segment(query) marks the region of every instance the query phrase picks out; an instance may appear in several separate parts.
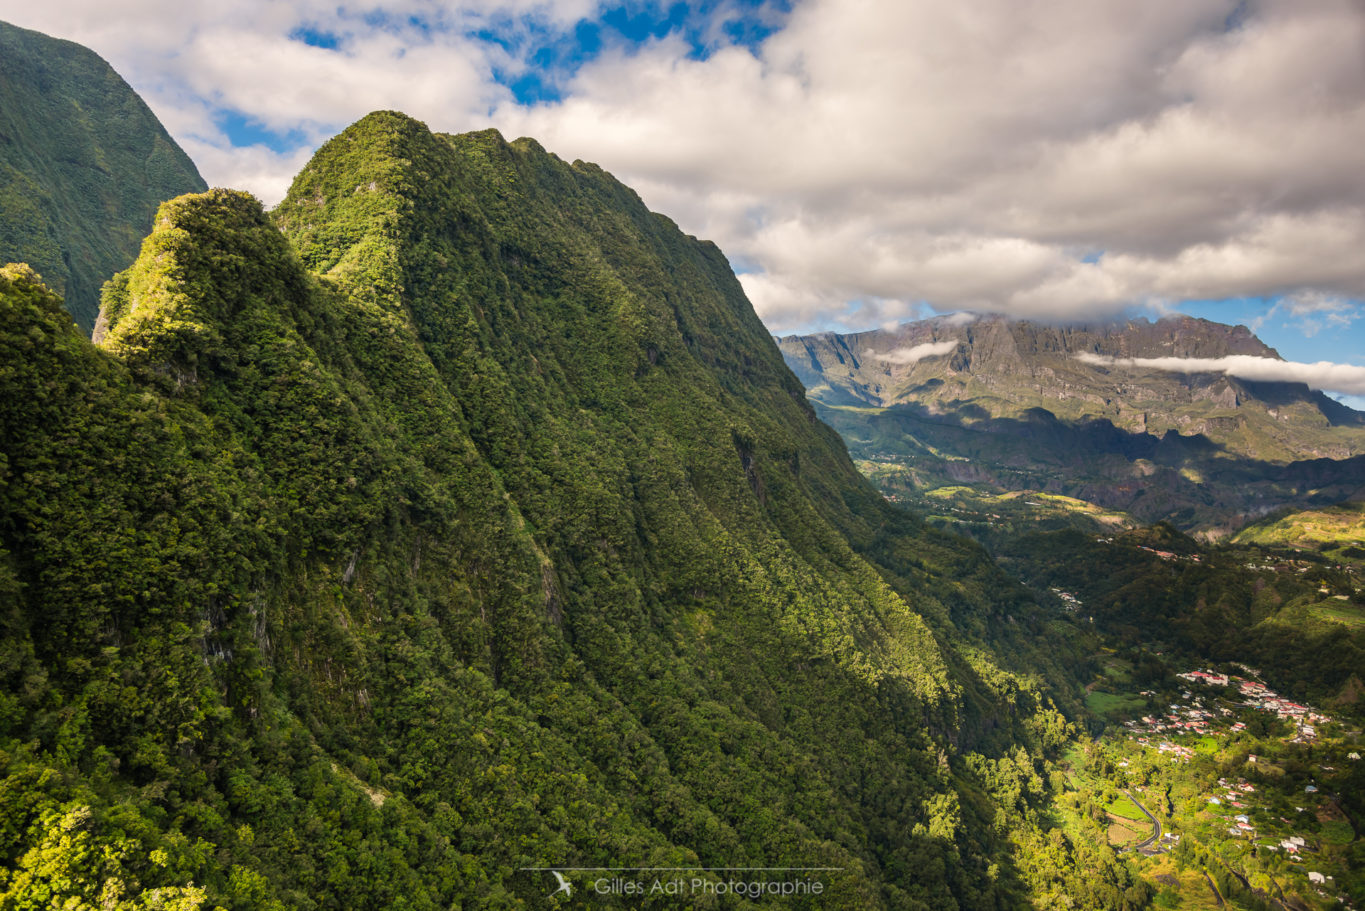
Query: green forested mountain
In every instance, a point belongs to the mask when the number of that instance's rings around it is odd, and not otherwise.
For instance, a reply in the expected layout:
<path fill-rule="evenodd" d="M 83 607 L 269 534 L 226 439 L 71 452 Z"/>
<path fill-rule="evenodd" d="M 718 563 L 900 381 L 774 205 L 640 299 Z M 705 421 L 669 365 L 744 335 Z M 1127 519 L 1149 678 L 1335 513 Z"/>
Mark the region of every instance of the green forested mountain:
<path fill-rule="evenodd" d="M 87 333 L 94 327 L 102 283 L 132 262 L 159 203 L 174 196 L 206 188 L 194 165 L 133 90 L 101 57 L 80 45 L 0 22 L 0 262 L 26 262 L 41 274 L 47 285 L 64 295 L 67 308 Z"/>
<path fill-rule="evenodd" d="M 218 190 L 165 203 L 136 263 L 106 287 L 98 346 L 83 338 L 28 269 L 5 267 L 0 297 L 0 908 L 50 907 L 68 899 L 117 908 L 479 908 L 556 906 L 547 867 L 817 867 L 824 892 L 789 904 L 815 908 L 1140 907 L 1147 895 L 1109 850 L 1047 828 L 1048 761 L 1070 736 L 1072 673 L 1084 664 L 1069 624 L 1040 609 L 977 548 L 888 505 L 857 473 L 838 437 L 817 419 L 716 246 L 688 237 L 603 171 L 488 132 L 444 137 L 397 113 L 374 113 L 324 145 L 271 216 L 249 195 Z M 675 897 L 583 896 L 589 876 L 576 873 L 577 900 L 603 906 L 678 907 Z M 745 907 L 743 896 L 695 894 L 693 907 Z"/>

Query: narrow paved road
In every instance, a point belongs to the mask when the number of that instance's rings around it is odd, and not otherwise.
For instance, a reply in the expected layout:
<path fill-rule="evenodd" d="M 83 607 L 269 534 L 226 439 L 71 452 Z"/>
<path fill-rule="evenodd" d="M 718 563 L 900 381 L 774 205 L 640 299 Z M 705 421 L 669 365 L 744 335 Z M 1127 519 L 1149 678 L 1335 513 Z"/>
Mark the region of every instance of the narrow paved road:
<path fill-rule="evenodd" d="M 1162 828 L 1158 819 L 1146 809 L 1130 790 L 1123 791 L 1151 822 L 1154 829 L 1153 834 L 1143 841 L 1131 846 L 1132 850 L 1141 851 L 1152 846 L 1161 838 Z"/>

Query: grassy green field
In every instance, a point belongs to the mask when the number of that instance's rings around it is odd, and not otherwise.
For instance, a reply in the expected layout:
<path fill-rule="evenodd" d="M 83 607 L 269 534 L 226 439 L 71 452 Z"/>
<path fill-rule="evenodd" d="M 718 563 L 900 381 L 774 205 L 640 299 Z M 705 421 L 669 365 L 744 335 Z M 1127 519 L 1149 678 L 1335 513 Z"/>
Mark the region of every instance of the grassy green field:
<path fill-rule="evenodd" d="M 1347 602 L 1334 600 L 1314 605 L 1308 609 L 1310 615 L 1316 619 L 1332 622 L 1340 623 L 1352 628 L 1365 627 L 1365 609 Z"/>
<path fill-rule="evenodd" d="M 1365 503 L 1349 502 L 1327 508 L 1304 510 L 1266 519 L 1241 530 L 1234 538 L 1234 543 L 1252 543 L 1266 545 L 1318 544 L 1327 542 L 1352 544 L 1365 547 Z"/>
<path fill-rule="evenodd" d="M 1139 710 L 1146 705 L 1146 700 L 1140 697 L 1129 695 L 1120 695 L 1096 690 L 1087 694 L 1086 699 L 1087 707 L 1096 714 L 1106 716 Z"/>
<path fill-rule="evenodd" d="M 1132 683 L 1132 667 L 1131 663 L 1119 658 L 1110 658 L 1105 660 L 1103 667 L 1103 673 L 1110 682 L 1123 684 Z"/>
<path fill-rule="evenodd" d="M 1136 831 L 1127 824 L 1121 823 L 1114 823 L 1109 826 L 1106 833 L 1109 843 L 1116 846 L 1125 845 L 1141 840 L 1145 835 Z"/>
<path fill-rule="evenodd" d="M 1107 807 L 1108 812 L 1124 819 L 1145 823 L 1149 822 L 1146 816 L 1128 796 L 1122 796 Z"/>

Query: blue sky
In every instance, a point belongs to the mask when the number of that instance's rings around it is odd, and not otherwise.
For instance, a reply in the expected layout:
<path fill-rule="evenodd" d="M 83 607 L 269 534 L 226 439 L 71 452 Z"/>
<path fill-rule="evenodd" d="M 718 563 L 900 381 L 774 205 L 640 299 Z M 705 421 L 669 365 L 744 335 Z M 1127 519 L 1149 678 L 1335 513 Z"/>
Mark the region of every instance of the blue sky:
<path fill-rule="evenodd" d="M 1365 321 L 1359 318 L 1365 310 L 1358 300 L 1341 300 L 1339 309 L 1294 313 L 1292 303 L 1280 298 L 1234 298 L 1225 300 L 1181 302 L 1176 309 L 1189 315 L 1226 323 L 1246 325 L 1286 360 L 1307 363 L 1326 361 L 1365 367 Z M 1328 395 L 1352 407 L 1365 412 L 1365 395 L 1352 395 L 1328 389 Z"/>
<path fill-rule="evenodd" d="M 1353 0 L 1250 4 L 1229 0 L 1134 5 L 1130 0 L 976 0 L 971 4 L 902 0 L 707 0 L 700 2 L 596 2 L 592 0 L 407 0 L 337 5 L 334 0 L 247 0 L 216 6 L 172 0 L 50 0 L 42 5 L 0 0 L 0 18 L 93 47 L 135 86 L 213 184 L 247 188 L 272 205 L 318 144 L 370 110 L 395 107 L 445 132 L 497 127 L 509 136 L 530 135 L 563 158 L 597 161 L 692 234 L 713 239 L 727 252 L 760 316 L 775 333 L 877 327 L 931 312 L 990 311 L 1057 322 L 1177 312 L 1250 325 L 1287 359 L 1365 367 L 1365 194 L 1358 153 L 1365 140 L 1365 10 Z M 1365 394 L 1340 370 L 1330 373 L 1338 393 Z"/>
<path fill-rule="evenodd" d="M 764 40 L 780 29 L 791 9 L 791 0 L 706 0 L 702 2 L 643 2 L 604 4 L 595 8 L 593 15 L 569 23 L 546 19 L 537 8 L 517 13 L 510 11 L 473 19 L 461 31 L 463 37 L 501 49 L 510 55 L 506 65 L 489 67 L 489 79 L 508 90 L 516 103 L 530 106 L 562 101 L 567 86 L 579 69 L 610 50 L 626 51 L 663 40 L 681 41 L 689 59 L 704 61 L 718 48 L 744 48 L 757 54 Z M 385 31 L 407 36 L 408 41 L 426 42 L 452 29 L 438 18 L 411 12 L 364 11 L 353 13 L 339 6 L 329 23 L 306 22 L 288 31 L 288 39 L 311 47 L 343 53 L 358 36 Z M 245 110 L 219 106 L 214 118 L 231 145 L 243 148 L 260 145 L 282 154 L 308 143 L 300 130 L 271 128 Z"/>
<path fill-rule="evenodd" d="M 1341 309 L 1324 314 L 1311 312 L 1299 314 L 1290 311 L 1283 298 L 1233 298 L 1228 300 L 1183 302 L 1176 307 L 1180 312 L 1206 319 L 1247 326 L 1286 359 L 1300 361 L 1338 359 L 1346 363 L 1365 364 L 1365 322 L 1355 316 L 1360 312 L 1359 302 L 1342 301 Z M 1340 352 L 1339 358 L 1327 358 L 1328 352 Z"/>

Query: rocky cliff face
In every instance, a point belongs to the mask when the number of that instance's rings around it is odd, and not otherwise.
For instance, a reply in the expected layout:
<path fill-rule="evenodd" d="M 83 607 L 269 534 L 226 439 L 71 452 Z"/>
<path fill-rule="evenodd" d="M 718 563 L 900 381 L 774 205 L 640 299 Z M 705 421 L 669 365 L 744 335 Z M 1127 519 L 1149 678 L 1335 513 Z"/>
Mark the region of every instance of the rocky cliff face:
<path fill-rule="evenodd" d="M 783 354 L 814 400 L 830 405 L 913 406 L 933 413 L 1014 418 L 1039 407 L 1066 421 L 1106 420 L 1129 432 L 1204 436 L 1232 454 L 1267 461 L 1347 457 L 1365 453 L 1365 417 L 1301 385 L 1251 382 L 1215 373 L 1183 373 L 1102 363 L 1101 358 L 1217 358 L 1232 355 L 1279 357 L 1247 329 L 1187 317 L 1104 326 L 1057 327 L 990 316 L 964 325 L 950 317 L 911 323 L 897 329 L 842 335 L 790 336 L 778 340 Z"/>
<path fill-rule="evenodd" d="M 1107 362 L 1124 358 L 1218 358 L 1233 355 L 1279 357 L 1247 329 L 1188 318 L 1105 326 L 1056 327 L 994 317 L 967 322 L 946 318 L 907 324 L 893 331 L 785 337 L 778 345 L 822 417 L 840 431 L 855 456 L 866 461 L 887 495 L 914 499 L 919 492 L 966 483 L 985 495 L 1029 490 L 1068 495 L 1147 521 L 1168 520 L 1183 528 L 1219 534 L 1277 508 L 1304 501 L 1330 503 L 1355 489 L 1365 448 L 1365 416 L 1299 384 L 1251 382 L 1217 373 L 1180 373 Z"/>

